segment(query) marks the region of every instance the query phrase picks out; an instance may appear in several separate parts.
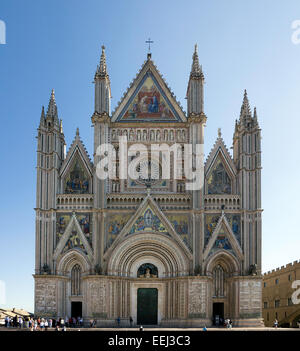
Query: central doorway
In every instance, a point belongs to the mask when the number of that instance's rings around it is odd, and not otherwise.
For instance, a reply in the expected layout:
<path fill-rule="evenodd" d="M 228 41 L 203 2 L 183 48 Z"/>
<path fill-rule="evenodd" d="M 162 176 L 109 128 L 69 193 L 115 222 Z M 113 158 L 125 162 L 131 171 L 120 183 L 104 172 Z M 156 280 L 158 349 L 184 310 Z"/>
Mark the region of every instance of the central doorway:
<path fill-rule="evenodd" d="M 71 317 L 76 317 L 74 318 L 82 317 L 82 302 L 71 302 Z"/>
<path fill-rule="evenodd" d="M 158 305 L 158 289 L 154 288 L 139 288 L 137 291 L 137 325 L 157 325 Z"/>
<path fill-rule="evenodd" d="M 220 302 L 216 302 L 218 303 L 213 303 L 213 324 L 217 326 L 219 326 L 223 325 L 224 321 L 224 303 Z"/>

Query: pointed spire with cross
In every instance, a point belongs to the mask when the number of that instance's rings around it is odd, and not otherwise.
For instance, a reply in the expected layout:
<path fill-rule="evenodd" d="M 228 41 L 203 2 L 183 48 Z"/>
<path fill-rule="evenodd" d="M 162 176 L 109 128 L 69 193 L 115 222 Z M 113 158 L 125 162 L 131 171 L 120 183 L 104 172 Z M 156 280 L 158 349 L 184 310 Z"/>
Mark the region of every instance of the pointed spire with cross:
<path fill-rule="evenodd" d="M 148 50 L 147 59 L 150 59 L 151 57 L 151 44 L 155 42 L 149 38 L 147 38 L 149 39 L 144 42 L 148 44 Z"/>

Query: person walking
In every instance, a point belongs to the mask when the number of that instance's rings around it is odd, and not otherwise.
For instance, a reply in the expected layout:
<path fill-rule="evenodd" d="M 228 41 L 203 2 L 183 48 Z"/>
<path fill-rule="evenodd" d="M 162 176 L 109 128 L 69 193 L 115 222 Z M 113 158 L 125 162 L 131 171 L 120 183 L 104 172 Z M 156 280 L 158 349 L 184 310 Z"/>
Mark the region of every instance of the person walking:
<path fill-rule="evenodd" d="M 278 320 L 276 318 L 274 322 L 274 327 L 277 328 L 278 326 Z"/>
<path fill-rule="evenodd" d="M 120 317 L 118 317 L 117 320 L 117 325 L 120 326 Z"/>
<path fill-rule="evenodd" d="M 132 317 L 130 316 L 129 320 L 130 324 L 130 327 L 132 327 L 133 321 Z"/>

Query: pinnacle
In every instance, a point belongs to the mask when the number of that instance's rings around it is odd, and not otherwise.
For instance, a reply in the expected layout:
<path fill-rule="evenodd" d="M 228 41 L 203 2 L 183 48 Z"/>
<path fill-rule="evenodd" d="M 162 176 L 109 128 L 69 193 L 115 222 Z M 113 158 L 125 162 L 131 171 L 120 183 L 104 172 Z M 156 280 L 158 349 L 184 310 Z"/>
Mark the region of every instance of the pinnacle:
<path fill-rule="evenodd" d="M 190 76 L 193 77 L 199 77 L 203 74 L 202 72 L 202 68 L 199 63 L 198 51 L 198 47 L 196 43 L 195 45 L 195 49 L 193 55 L 193 59 Z"/>
<path fill-rule="evenodd" d="M 102 50 L 102 51 L 100 59 L 100 63 L 97 67 L 96 75 L 104 77 L 107 76 L 107 67 L 106 62 L 105 47 L 103 44 L 101 48 Z"/>
<path fill-rule="evenodd" d="M 244 91 L 244 95 L 243 102 L 241 107 L 240 118 L 245 117 L 251 117 L 251 112 L 248 98 L 246 88 Z"/>
<path fill-rule="evenodd" d="M 55 119 L 57 119 L 58 118 L 57 109 L 55 98 L 55 94 L 54 89 L 52 89 L 50 98 L 47 111 L 47 117 L 51 117 Z"/>

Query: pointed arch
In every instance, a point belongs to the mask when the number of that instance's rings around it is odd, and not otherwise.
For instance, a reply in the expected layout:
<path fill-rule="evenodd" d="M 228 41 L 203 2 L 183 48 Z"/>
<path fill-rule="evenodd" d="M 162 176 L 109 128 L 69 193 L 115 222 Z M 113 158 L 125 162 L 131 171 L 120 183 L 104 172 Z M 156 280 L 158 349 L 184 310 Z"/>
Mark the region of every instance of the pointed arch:
<path fill-rule="evenodd" d="M 81 274 L 84 275 L 89 273 L 92 266 L 92 263 L 88 257 L 81 252 L 77 250 L 73 249 L 74 250 L 69 251 L 66 253 L 58 256 L 57 261 L 57 274 L 59 275 L 70 276 L 72 268 L 77 264 L 79 265 L 81 270 Z"/>
<path fill-rule="evenodd" d="M 231 253 L 227 251 L 223 250 L 219 250 L 207 258 L 204 262 L 204 268 L 205 274 L 209 276 L 213 276 L 213 271 L 215 267 L 219 265 L 223 268 L 224 272 L 228 275 L 240 275 L 241 271 L 241 267 L 239 262 L 237 258 Z"/>

